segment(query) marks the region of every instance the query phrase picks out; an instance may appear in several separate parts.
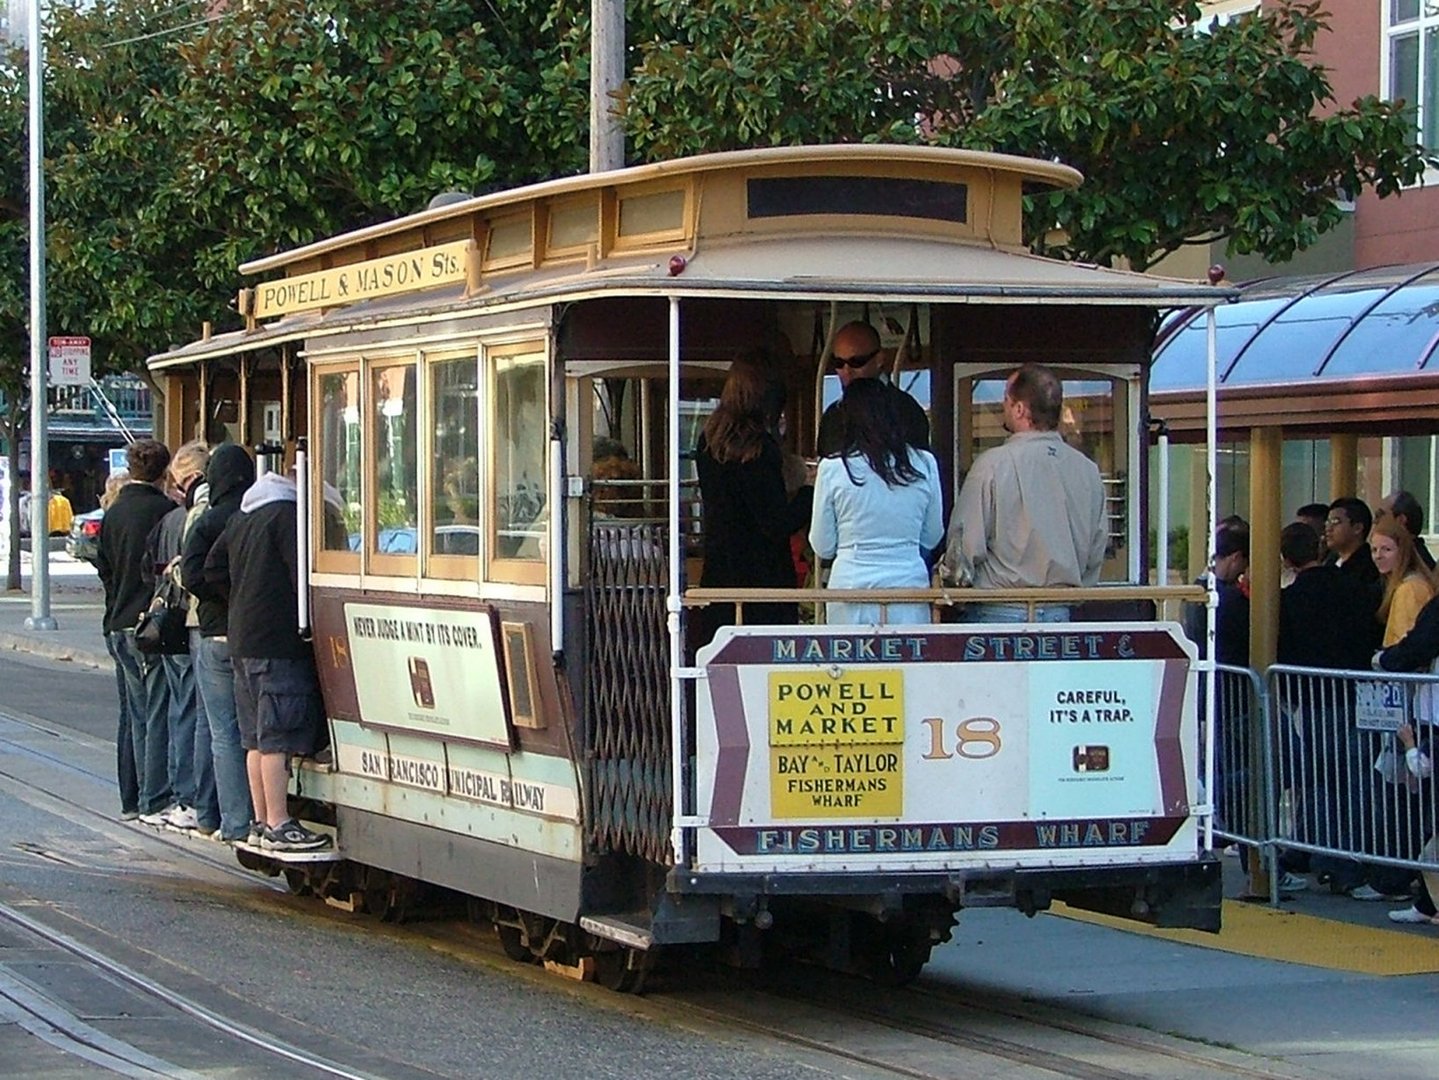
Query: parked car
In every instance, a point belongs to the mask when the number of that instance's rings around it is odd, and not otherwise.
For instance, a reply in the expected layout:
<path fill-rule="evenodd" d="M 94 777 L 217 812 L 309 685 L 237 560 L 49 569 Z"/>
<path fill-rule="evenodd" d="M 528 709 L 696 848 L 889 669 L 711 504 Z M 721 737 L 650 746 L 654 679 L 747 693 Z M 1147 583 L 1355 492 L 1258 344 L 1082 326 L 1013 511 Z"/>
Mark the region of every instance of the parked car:
<path fill-rule="evenodd" d="M 479 551 L 479 527 L 472 525 L 452 524 L 436 526 L 434 553 L 442 555 L 477 555 Z M 417 553 L 417 537 L 415 528 L 406 525 L 381 528 L 377 540 L 377 552 L 381 554 L 412 555 Z M 360 550 L 361 533 L 351 533 L 348 538 L 349 551 Z"/>
<path fill-rule="evenodd" d="M 65 551 L 73 557 L 94 563 L 98 553 L 98 544 L 104 511 L 100 509 L 75 516 L 65 542 Z"/>

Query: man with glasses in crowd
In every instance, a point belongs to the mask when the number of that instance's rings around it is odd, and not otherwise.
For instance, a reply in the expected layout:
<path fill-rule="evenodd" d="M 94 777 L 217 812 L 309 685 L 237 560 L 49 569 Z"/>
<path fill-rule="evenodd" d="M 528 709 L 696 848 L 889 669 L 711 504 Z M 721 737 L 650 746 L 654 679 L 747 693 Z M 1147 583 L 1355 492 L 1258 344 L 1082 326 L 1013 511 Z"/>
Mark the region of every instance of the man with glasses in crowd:
<path fill-rule="evenodd" d="M 1336 567 L 1355 590 L 1357 607 L 1351 615 L 1351 624 L 1359 635 L 1365 639 L 1366 656 L 1377 649 L 1382 638 L 1382 626 L 1375 617 L 1383 592 L 1383 585 L 1380 573 L 1373 561 L 1368 542 L 1368 536 L 1374 519 L 1367 504 L 1355 497 L 1342 497 L 1331 502 L 1325 524 L 1324 539 L 1328 552 L 1326 562 Z"/>
<path fill-rule="evenodd" d="M 906 440 L 911 446 L 929 450 L 929 420 L 923 409 L 913 397 L 883 377 L 886 358 L 877 330 L 864 321 L 853 321 L 838 329 L 833 340 L 831 353 L 833 366 L 843 389 L 847 389 L 856 379 L 878 379 L 893 395 L 898 395 L 897 406 L 903 420 Z M 842 441 L 837 401 L 826 409 L 821 419 L 817 439 L 818 456 L 829 456 L 839 452 Z"/>

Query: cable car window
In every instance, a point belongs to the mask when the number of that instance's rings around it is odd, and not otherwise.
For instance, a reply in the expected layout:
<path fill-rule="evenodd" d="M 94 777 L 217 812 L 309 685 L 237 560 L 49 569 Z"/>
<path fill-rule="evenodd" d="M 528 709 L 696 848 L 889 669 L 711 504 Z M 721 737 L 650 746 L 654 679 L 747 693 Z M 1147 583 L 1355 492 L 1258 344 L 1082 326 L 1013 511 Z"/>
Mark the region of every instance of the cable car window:
<path fill-rule="evenodd" d="M 316 394 L 320 493 L 314 503 L 322 512 L 317 568 L 335 570 L 358 570 L 362 514 L 362 419 L 360 399 L 360 378 L 358 368 L 351 367 L 343 370 L 322 372 L 318 377 Z"/>
<path fill-rule="evenodd" d="M 418 500 L 417 415 L 415 369 L 412 364 L 377 367 L 371 370 L 374 485 L 372 551 L 375 556 L 403 556 L 409 565 L 372 560 L 371 567 L 380 573 L 413 572 L 412 560 L 417 550 Z"/>
<path fill-rule="evenodd" d="M 547 461 L 548 437 L 545 352 L 537 342 L 488 350 L 491 378 L 489 406 L 491 439 L 490 576 L 495 579 L 539 583 L 544 581 L 543 566 L 505 566 L 519 562 L 540 563 L 545 559 L 548 524 Z"/>
<path fill-rule="evenodd" d="M 1126 382 L 1113 377 L 1063 378 L 1063 409 L 1058 430 L 1064 440 L 1095 463 L 1102 476 L 1110 544 L 1100 579 L 1106 582 L 1126 580 L 1125 562 L 1120 556 L 1127 550 L 1130 539 L 1126 508 L 1128 504 L 1128 450 L 1122 434 L 1127 428 Z M 967 394 L 971 434 L 956 477 L 955 490 L 956 498 L 964 475 L 978 454 L 1004 442 L 1009 434 L 1004 427 L 1003 401 L 1008 371 L 974 378 L 966 391 L 962 381 L 956 399 L 963 401 Z"/>
<path fill-rule="evenodd" d="M 793 177 L 751 178 L 747 185 L 748 214 L 751 219 L 822 214 L 894 216 L 921 218 L 965 224 L 968 214 L 966 184 L 941 181 L 860 176 Z"/>
<path fill-rule="evenodd" d="M 442 559 L 429 565 L 434 576 L 476 578 L 480 548 L 480 512 L 478 366 L 476 356 L 472 354 L 433 363 L 429 366 L 431 422 L 427 427 L 432 434 L 431 532 L 430 555 Z"/>

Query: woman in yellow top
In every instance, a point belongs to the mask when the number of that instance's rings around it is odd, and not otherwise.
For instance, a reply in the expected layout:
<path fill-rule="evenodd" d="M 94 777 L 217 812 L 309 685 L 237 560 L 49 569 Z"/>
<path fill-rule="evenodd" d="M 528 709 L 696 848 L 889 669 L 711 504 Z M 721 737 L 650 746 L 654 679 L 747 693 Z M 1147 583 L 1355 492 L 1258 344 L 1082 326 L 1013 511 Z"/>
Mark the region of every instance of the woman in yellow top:
<path fill-rule="evenodd" d="M 1436 581 L 1420 560 L 1409 532 L 1390 517 L 1374 523 L 1369 539 L 1374 562 L 1384 579 L 1384 594 L 1376 616 L 1384 625 L 1383 647 L 1387 648 L 1404 638 L 1413 627 L 1420 611 L 1436 593 Z"/>

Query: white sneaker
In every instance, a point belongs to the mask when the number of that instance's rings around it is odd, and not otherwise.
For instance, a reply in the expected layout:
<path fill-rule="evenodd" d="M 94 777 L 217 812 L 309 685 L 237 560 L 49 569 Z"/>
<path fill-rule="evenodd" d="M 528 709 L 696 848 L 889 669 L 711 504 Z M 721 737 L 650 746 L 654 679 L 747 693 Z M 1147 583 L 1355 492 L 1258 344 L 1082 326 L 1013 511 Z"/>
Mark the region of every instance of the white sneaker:
<path fill-rule="evenodd" d="M 198 828 L 198 816 L 193 808 L 178 804 L 169 809 L 163 816 L 165 824 L 172 828 L 184 831 L 191 831 Z"/>
<path fill-rule="evenodd" d="M 174 807 L 163 810 L 139 815 L 139 821 L 145 825 L 156 826 L 164 826 L 167 822 L 167 816 Z"/>
<path fill-rule="evenodd" d="M 1427 924 L 1432 921 L 1430 917 L 1418 910 L 1416 906 L 1412 905 L 1405 909 L 1393 910 L 1388 913 L 1388 919 L 1393 922 L 1403 924 Z"/>
<path fill-rule="evenodd" d="M 1284 872 L 1278 882 L 1278 891 L 1283 894 L 1290 894 L 1305 891 L 1310 887 L 1308 880 L 1304 876 L 1289 872 Z"/>
<path fill-rule="evenodd" d="M 1362 901 L 1376 901 L 1387 900 L 1391 901 L 1403 899 L 1403 897 L 1380 892 L 1369 884 L 1365 883 L 1350 889 L 1347 894 L 1350 898 Z"/>
<path fill-rule="evenodd" d="M 223 829 L 217 827 L 214 831 L 205 833 L 206 838 L 217 843 L 224 843 Z"/>

